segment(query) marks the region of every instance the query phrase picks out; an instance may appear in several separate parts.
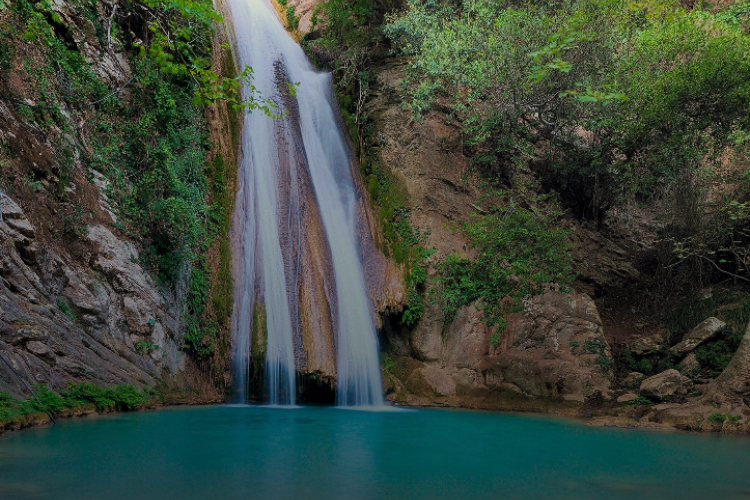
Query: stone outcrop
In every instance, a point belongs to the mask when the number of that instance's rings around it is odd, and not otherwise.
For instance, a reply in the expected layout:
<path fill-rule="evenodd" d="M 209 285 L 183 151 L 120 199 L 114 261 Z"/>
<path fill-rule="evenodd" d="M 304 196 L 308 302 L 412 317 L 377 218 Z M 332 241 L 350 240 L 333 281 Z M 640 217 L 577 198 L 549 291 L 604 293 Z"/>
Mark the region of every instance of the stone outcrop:
<path fill-rule="evenodd" d="M 392 347 L 402 355 L 420 359 L 398 374 L 406 379 L 405 388 L 434 399 L 468 396 L 490 397 L 494 394 L 511 393 L 528 398 L 576 402 L 580 403 L 590 398 L 609 394 L 609 370 L 613 364 L 610 349 L 603 336 L 601 321 L 594 303 L 588 296 L 580 294 L 566 294 L 551 291 L 526 301 L 523 312 L 510 316 L 506 330 L 501 333 L 483 323 L 481 311 L 475 306 L 462 308 L 452 323 L 442 329 L 438 320 L 425 322 L 407 339 Z"/>
<path fill-rule="evenodd" d="M 173 376 L 185 369 L 185 355 L 180 351 L 178 311 L 173 308 L 175 302 L 158 290 L 138 263 L 138 252 L 132 244 L 118 238 L 106 227 L 98 225 L 89 226 L 84 244 L 85 265 L 56 245 L 37 245 L 36 231 L 23 209 L 10 197 L 0 190 L 0 352 L 30 384 L 43 382 L 57 389 L 64 388 L 68 381 L 91 381 L 106 385 L 125 383 L 152 386 L 163 376 Z M 25 397 L 23 386 L 4 364 L 0 364 L 0 386 L 20 397 Z M 148 342 L 158 346 L 149 353 L 138 353 L 138 342 Z"/>
<path fill-rule="evenodd" d="M 582 223 L 570 222 L 571 230 L 568 238 L 572 255 L 575 263 L 575 271 L 578 277 L 576 283 L 576 290 L 586 293 L 592 296 L 598 296 L 603 290 L 615 287 L 621 287 L 638 280 L 640 274 L 631 261 L 631 255 L 626 249 L 611 240 L 589 225 Z"/>
<path fill-rule="evenodd" d="M 720 393 L 733 399 L 739 399 L 741 398 L 750 400 L 750 324 L 749 324 L 740 343 L 737 351 L 727 367 L 719 376 L 715 382 L 715 391 Z"/>
<path fill-rule="evenodd" d="M 141 264 L 138 245 L 114 227 L 116 206 L 107 200 L 108 168 L 91 165 L 93 116 L 63 109 L 52 123 L 27 119 L 14 104 L 0 100 L 0 353 L 29 384 L 44 383 L 59 391 L 71 381 L 94 382 L 103 385 L 130 383 L 140 386 L 153 386 L 160 382 L 183 389 L 192 384 L 200 384 L 206 399 L 215 397 L 215 387 L 189 361 L 181 349 L 180 320 L 184 298 L 160 288 Z M 119 88 L 132 77 L 123 43 L 104 45 L 93 26 L 100 26 L 79 11 L 76 3 L 57 0 L 49 3 L 61 28 L 95 75 L 109 88 Z M 18 65 L 8 74 L 0 76 L 1 93 L 38 99 L 33 78 Z M 29 397 L 24 386 L 6 365 L 0 362 L 0 389 L 20 398 Z M 38 61 L 45 49 L 40 42 L 25 42 L 14 61 Z M 120 5 L 119 0 L 106 0 L 90 4 L 100 19 L 109 20 Z M 132 86 L 123 89 L 118 96 L 127 104 Z"/>
<path fill-rule="evenodd" d="M 640 395 L 649 399 L 656 401 L 662 401 L 677 396 L 683 396 L 687 394 L 689 387 L 689 379 L 680 374 L 677 370 L 670 369 L 642 381 L 639 390 Z"/>
<path fill-rule="evenodd" d="M 702 322 L 686 334 L 681 341 L 670 349 L 670 353 L 676 356 L 684 356 L 692 351 L 702 343 L 714 337 L 727 325 L 716 318 L 711 317 Z"/>
<path fill-rule="evenodd" d="M 296 16 L 299 20 L 299 24 L 298 28 L 299 32 L 305 34 L 310 32 L 312 28 L 312 18 L 315 8 L 322 0 L 288 0 L 287 5 L 294 7 Z"/>

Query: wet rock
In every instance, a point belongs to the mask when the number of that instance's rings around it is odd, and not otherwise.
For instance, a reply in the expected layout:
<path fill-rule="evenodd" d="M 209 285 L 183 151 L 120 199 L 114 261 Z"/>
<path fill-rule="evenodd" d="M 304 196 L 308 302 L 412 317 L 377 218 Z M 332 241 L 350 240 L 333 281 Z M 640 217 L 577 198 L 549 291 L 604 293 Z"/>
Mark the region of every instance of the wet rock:
<path fill-rule="evenodd" d="M 681 342 L 671 348 L 670 351 L 674 356 L 683 356 L 692 351 L 702 343 L 714 337 L 725 327 L 725 323 L 713 317 L 703 321 L 684 336 Z"/>
<path fill-rule="evenodd" d="M 667 398 L 677 395 L 684 395 L 688 392 L 683 381 L 683 376 L 677 370 L 671 369 L 646 379 L 641 383 L 639 391 L 640 395 L 656 401 L 661 401 Z"/>

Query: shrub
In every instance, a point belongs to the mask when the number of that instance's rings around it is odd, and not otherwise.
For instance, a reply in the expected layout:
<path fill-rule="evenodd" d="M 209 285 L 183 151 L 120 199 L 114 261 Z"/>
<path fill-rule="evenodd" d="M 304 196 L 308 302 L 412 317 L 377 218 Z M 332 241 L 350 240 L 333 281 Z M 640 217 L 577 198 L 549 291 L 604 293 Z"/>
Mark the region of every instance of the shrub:
<path fill-rule="evenodd" d="M 714 413 L 709 416 L 709 422 L 714 425 L 719 426 L 724 424 L 724 423 L 727 419 L 727 415 L 720 413 Z"/>
<path fill-rule="evenodd" d="M 503 314 L 510 309 L 517 307 L 521 298 L 543 292 L 545 284 L 556 283 L 564 286 L 573 279 L 571 259 L 566 240 L 567 231 L 557 224 L 558 212 L 540 213 L 524 208 L 516 201 L 502 199 L 503 203 L 491 209 L 490 213 L 476 218 L 474 222 L 466 225 L 464 229 L 477 253 L 477 259 L 471 260 L 451 254 L 441 266 L 440 294 L 446 321 L 451 321 L 460 307 L 479 300 L 487 324 L 504 326 Z"/>

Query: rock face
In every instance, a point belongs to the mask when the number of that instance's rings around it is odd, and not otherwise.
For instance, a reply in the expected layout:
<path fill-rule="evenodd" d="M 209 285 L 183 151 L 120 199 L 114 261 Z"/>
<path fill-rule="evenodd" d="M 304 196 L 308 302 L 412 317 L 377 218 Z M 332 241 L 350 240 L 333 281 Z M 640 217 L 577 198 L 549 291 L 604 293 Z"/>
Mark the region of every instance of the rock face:
<path fill-rule="evenodd" d="M 482 313 L 474 306 L 463 308 L 452 323 L 442 330 L 437 321 L 422 325 L 409 340 L 400 346 L 403 355 L 411 354 L 422 361 L 413 364 L 401 375 L 408 380 L 407 389 L 434 397 L 446 397 L 511 392 L 529 397 L 580 402 L 609 391 L 609 370 L 612 365 L 610 349 L 602 334 L 601 321 L 593 301 L 586 295 L 549 292 L 525 302 L 523 312 L 512 316 L 494 348 L 495 330 L 482 323 Z"/>
<path fill-rule="evenodd" d="M 702 322 L 685 335 L 680 343 L 670 348 L 670 352 L 677 356 L 683 356 L 692 351 L 702 343 L 714 337 L 726 326 L 725 323 L 712 316 Z"/>
<path fill-rule="evenodd" d="M 588 224 L 572 222 L 569 238 L 570 247 L 575 263 L 575 271 L 578 276 L 575 289 L 593 296 L 597 296 L 604 290 L 609 288 L 623 286 L 638 280 L 639 273 L 630 261 L 631 257 L 628 251 L 603 235 Z"/>
<path fill-rule="evenodd" d="M 671 369 L 646 379 L 641 383 L 639 391 L 640 395 L 655 401 L 661 401 L 674 396 L 683 396 L 687 394 L 688 388 L 682 375 L 677 370 Z"/>
<path fill-rule="evenodd" d="M 299 20 L 299 26 L 298 28 L 301 33 L 305 34 L 310 32 L 312 28 L 312 18 L 315 8 L 322 0 L 289 0 L 288 5 L 293 6 L 295 10 L 295 14 Z"/>
<path fill-rule="evenodd" d="M 750 324 L 749 324 L 737 351 L 727 367 L 719 376 L 715 382 L 716 390 L 725 395 L 735 399 L 741 397 L 746 398 L 750 398 Z"/>
<path fill-rule="evenodd" d="M 0 352 L 30 384 L 43 382 L 57 389 L 64 388 L 68 381 L 90 381 L 105 385 L 124 383 L 153 386 L 162 376 L 173 376 L 185 369 L 185 356 L 179 349 L 180 343 L 177 337 L 179 312 L 172 307 L 174 303 L 157 289 L 138 264 L 138 252 L 132 244 L 118 238 L 106 227 L 99 225 L 89 227 L 85 242 L 85 266 L 55 245 L 37 245 L 36 231 L 23 210 L 13 199 L 0 190 Z M 26 397 L 23 386 L 4 364 L 0 364 L 0 389 L 9 390 L 17 396 Z M 148 342 L 160 346 L 148 354 L 137 352 L 138 342 Z"/>
<path fill-rule="evenodd" d="M 207 382 L 181 352 L 180 320 L 183 300 L 159 288 L 139 263 L 139 251 L 132 241 L 114 228 L 115 212 L 106 197 L 108 179 L 89 163 L 92 116 L 61 110 L 59 119 L 43 126 L 20 115 L 18 106 L 0 100 L 0 354 L 29 384 L 44 383 L 59 391 L 71 381 L 94 382 L 103 385 L 127 383 L 151 387 L 162 381 L 191 380 L 180 386 Z M 62 23 L 88 66 L 110 89 L 118 88 L 131 77 L 127 54 L 120 42 L 105 47 L 93 28 L 101 25 L 80 14 L 75 2 L 54 1 L 49 3 L 56 16 L 55 26 Z M 35 96 L 27 72 L 18 67 L 9 74 L 0 75 L 0 92 Z M 0 362 L 0 389 L 20 398 L 29 397 L 23 385 L 6 365 Z M 107 0 L 90 4 L 100 19 L 112 19 L 119 0 Z M 45 47 L 31 41 L 25 44 L 16 61 L 36 60 Z M 120 92 L 126 103 L 131 87 Z"/>

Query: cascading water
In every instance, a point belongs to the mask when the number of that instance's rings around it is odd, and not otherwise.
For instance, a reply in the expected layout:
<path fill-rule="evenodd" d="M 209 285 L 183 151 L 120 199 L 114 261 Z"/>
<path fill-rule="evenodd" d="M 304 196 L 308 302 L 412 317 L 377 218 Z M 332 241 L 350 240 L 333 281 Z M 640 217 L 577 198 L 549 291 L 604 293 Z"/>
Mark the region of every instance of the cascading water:
<path fill-rule="evenodd" d="M 324 340 L 326 327 L 335 333 L 337 404 L 348 406 L 377 406 L 383 403 L 376 334 L 358 250 L 357 192 L 355 188 L 350 154 L 339 126 L 333 101 L 330 75 L 315 72 L 301 48 L 290 38 L 267 0 L 230 0 L 240 65 L 253 67 L 255 91 L 280 106 L 274 113 L 285 113 L 283 118 L 271 118 L 258 111 L 246 114 L 242 139 L 243 159 L 240 174 L 235 226 L 238 255 L 235 312 L 235 367 L 240 393 L 244 395 L 251 352 L 251 335 L 266 335 L 264 378 L 270 404 L 295 404 L 295 374 L 302 364 L 314 364 L 317 353 L 305 353 L 306 349 L 326 351 Z M 293 96 L 285 82 L 300 83 Z M 258 310 L 264 311 L 265 329 L 260 324 Z M 305 336 L 300 329 L 316 330 Z"/>

